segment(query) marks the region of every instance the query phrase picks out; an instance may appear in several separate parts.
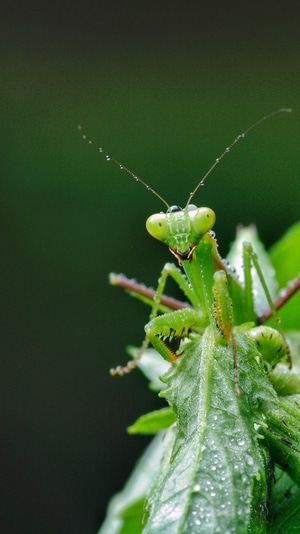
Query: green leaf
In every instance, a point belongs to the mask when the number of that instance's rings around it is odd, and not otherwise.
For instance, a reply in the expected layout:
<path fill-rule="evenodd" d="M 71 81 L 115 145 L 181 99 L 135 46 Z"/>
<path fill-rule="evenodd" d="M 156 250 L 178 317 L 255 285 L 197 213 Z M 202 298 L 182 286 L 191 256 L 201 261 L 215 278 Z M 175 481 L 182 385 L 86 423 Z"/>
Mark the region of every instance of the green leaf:
<path fill-rule="evenodd" d="M 267 402 L 263 409 L 266 419 L 266 426 L 262 426 L 260 431 L 265 437 L 269 447 L 273 460 L 281 466 L 291 477 L 300 486 L 300 394 L 276 399 L 276 406 L 269 407 Z"/>
<path fill-rule="evenodd" d="M 260 240 L 255 226 L 253 225 L 248 227 L 238 226 L 236 236 L 234 242 L 230 245 L 230 250 L 226 258 L 230 264 L 236 271 L 238 276 L 242 283 L 244 283 L 243 258 L 243 243 L 247 242 L 251 243 L 254 251 L 257 255 L 263 274 L 272 298 L 275 298 L 278 292 L 278 283 L 276 277 L 275 271 L 268 253 Z M 251 272 L 253 281 L 253 290 L 255 297 L 255 308 L 258 315 L 269 307 L 266 297 L 258 276 L 256 270 L 253 268 Z"/>
<path fill-rule="evenodd" d="M 248 532 L 261 534 L 265 532 L 270 464 L 267 450 L 260 441 L 256 429 L 261 417 L 260 410 L 262 402 L 272 403 L 276 396 L 270 383 L 254 359 L 255 347 L 251 340 L 236 328 L 237 353 L 239 364 L 239 384 L 243 394 L 239 397 L 235 392 L 233 381 L 232 347 L 222 347 L 209 326 L 200 340 L 191 342 L 182 357 L 172 367 L 167 376 L 163 378 L 168 386 L 160 395 L 166 397 L 177 416 L 177 428 L 175 438 L 165 453 L 162 464 L 148 498 L 148 519 L 143 532 L 152 534 L 193 532 L 208 534 L 219 532 Z"/>
<path fill-rule="evenodd" d="M 299 519 L 300 515 L 300 489 L 290 477 L 287 473 L 277 468 L 275 471 L 275 475 L 269 507 L 269 513 L 268 534 L 294 534 L 299 532 L 300 523 Z"/>
<path fill-rule="evenodd" d="M 300 270 L 300 249 L 299 245 L 300 241 L 300 222 L 296 222 L 270 250 L 270 257 L 276 270 L 276 274 L 280 288 L 284 288 L 291 280 L 299 274 Z M 284 306 L 280 311 L 280 315 L 283 327 L 286 329 L 295 330 L 300 330 L 300 290 Z"/>
<path fill-rule="evenodd" d="M 127 428 L 127 432 L 130 434 L 154 434 L 171 426 L 175 421 L 175 416 L 173 412 L 170 408 L 161 408 L 163 409 L 153 411 L 138 418 L 132 425 Z"/>
<path fill-rule="evenodd" d="M 149 387 L 154 391 L 158 392 L 165 387 L 164 383 L 158 378 L 169 370 L 171 364 L 167 362 L 155 350 L 150 348 L 144 351 L 142 358 L 138 361 L 137 366 L 143 373 L 150 382 Z M 126 349 L 127 353 L 134 359 L 140 351 L 140 349 L 129 345 Z"/>
<path fill-rule="evenodd" d="M 130 477 L 126 483 L 122 491 L 115 495 L 111 500 L 108 506 L 106 519 L 97 534 L 139 534 L 142 530 L 142 521 L 144 513 L 145 498 L 153 479 L 160 464 L 164 449 L 169 444 L 164 433 L 159 433 L 151 442 L 140 459 L 138 461 Z"/>

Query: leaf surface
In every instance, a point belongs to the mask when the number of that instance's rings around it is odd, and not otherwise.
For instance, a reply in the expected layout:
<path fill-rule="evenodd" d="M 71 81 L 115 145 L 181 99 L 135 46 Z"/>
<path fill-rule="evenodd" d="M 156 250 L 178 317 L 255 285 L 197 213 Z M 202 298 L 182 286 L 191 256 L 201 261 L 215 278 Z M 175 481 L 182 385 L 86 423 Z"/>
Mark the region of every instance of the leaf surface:
<path fill-rule="evenodd" d="M 164 378 L 168 387 L 161 393 L 169 402 L 177 416 L 177 430 L 175 440 L 166 452 L 156 480 L 151 489 L 148 504 L 149 516 L 143 533 L 202 533 L 209 534 L 224 533 L 265 532 L 265 526 L 269 476 L 267 451 L 260 442 L 258 433 L 254 430 L 260 419 L 259 410 L 262 402 L 273 403 L 276 393 L 254 359 L 255 346 L 243 333 L 236 333 L 237 349 L 239 364 L 239 380 L 242 396 L 237 396 L 233 385 L 232 348 L 221 346 L 209 326 L 200 340 L 191 343 L 183 355 Z"/>

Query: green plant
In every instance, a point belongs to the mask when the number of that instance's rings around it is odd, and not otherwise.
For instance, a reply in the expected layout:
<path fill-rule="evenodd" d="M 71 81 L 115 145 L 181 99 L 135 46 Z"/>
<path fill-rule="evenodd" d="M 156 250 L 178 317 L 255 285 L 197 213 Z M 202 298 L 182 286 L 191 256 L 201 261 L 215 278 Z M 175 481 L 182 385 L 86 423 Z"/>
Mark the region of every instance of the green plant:
<path fill-rule="evenodd" d="M 149 234 L 167 245 L 185 272 L 169 262 L 164 266 L 155 292 L 121 275 L 111 275 L 111 283 L 122 287 L 151 306 L 150 322 L 145 326 L 146 337 L 141 349 L 129 351 L 133 358 L 126 366 L 113 369 L 112 374 L 123 375 L 138 365 L 151 381 L 151 387 L 167 400 L 169 407 L 142 417 L 128 429 L 132 433 L 158 433 L 121 494 L 111 502 L 107 519 L 100 532 L 190 533 L 247 532 L 255 533 L 276 532 L 277 526 L 293 529 L 296 525 L 297 500 L 300 476 L 300 353 L 299 324 L 298 314 L 291 313 L 289 299 L 300 286 L 300 276 L 276 298 L 277 284 L 271 259 L 282 287 L 288 280 L 284 266 L 295 265 L 294 256 L 299 241 L 300 225 L 296 224 L 268 255 L 259 240 L 254 227 L 240 228 L 228 257 L 230 264 L 219 256 L 215 237 L 211 230 L 215 220 L 215 213 L 210 208 L 198 208 L 190 202 L 200 186 L 218 163 L 240 139 L 264 120 L 287 109 L 281 109 L 262 118 L 235 139 L 214 163 L 190 195 L 184 208 L 169 205 L 161 196 L 101 148 L 99 152 L 153 192 L 167 207 L 167 213 L 150 216 L 146 224 Z M 189 302 L 183 303 L 165 296 L 164 291 L 168 276 L 174 279 Z M 284 508 L 275 505 L 285 497 L 288 501 Z M 276 311 L 284 305 L 283 323 Z M 150 342 L 157 352 L 147 348 Z"/>
<path fill-rule="evenodd" d="M 268 339 L 263 357 L 261 347 L 266 341 L 259 337 L 274 331 L 262 326 L 259 335 L 248 322 L 234 328 L 240 396 L 235 390 L 232 360 L 232 346 L 217 339 L 210 324 L 201 335 L 191 335 L 185 343 L 183 354 L 171 365 L 161 361 L 153 350 L 149 349 L 138 364 L 150 381 L 153 389 L 160 390 L 160 396 L 166 398 L 170 408 L 143 416 L 127 430 L 132 433 L 158 433 L 123 491 L 111 503 L 106 522 L 100 532 L 186 532 L 191 533 L 242 532 L 287 532 L 299 527 L 300 439 L 300 347 L 299 314 L 293 313 L 300 301 L 299 294 L 284 304 L 283 329 L 291 348 L 293 363 L 292 370 L 285 361 L 272 363 L 277 350 L 277 340 Z M 229 254 L 233 266 L 239 258 L 238 252 L 246 232 L 261 261 L 270 274 L 270 259 L 280 280 L 287 281 L 286 272 L 290 273 L 292 264 L 296 275 L 295 255 L 300 237 L 299 222 L 288 231 L 267 255 L 258 239 L 254 228 L 240 230 Z M 273 285 L 275 277 L 273 272 L 266 281 Z M 126 288 L 139 297 L 138 289 Z M 136 358 L 137 350 L 130 349 L 132 356 Z M 259 290 L 258 299 L 263 298 L 263 291 Z M 159 382 L 163 366 L 166 371 Z M 300 284 L 297 277 L 294 289 Z M 113 282 L 118 283 L 114 275 Z"/>

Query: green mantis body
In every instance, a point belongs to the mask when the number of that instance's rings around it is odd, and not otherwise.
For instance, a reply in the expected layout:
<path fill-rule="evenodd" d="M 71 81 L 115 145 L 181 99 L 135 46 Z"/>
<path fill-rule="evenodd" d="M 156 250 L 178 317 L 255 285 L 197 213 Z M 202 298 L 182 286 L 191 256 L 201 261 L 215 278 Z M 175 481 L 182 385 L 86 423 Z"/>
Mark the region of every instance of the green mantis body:
<path fill-rule="evenodd" d="M 253 292 L 251 269 L 252 263 L 257 272 L 268 302 L 271 308 L 273 307 L 271 295 L 265 282 L 255 253 L 250 243 L 243 243 L 244 287 L 219 256 L 214 236 L 210 231 L 215 220 L 215 213 L 210 208 L 198 208 L 190 204 L 185 211 L 173 206 L 167 214 L 158 214 L 150 217 L 146 224 L 147 229 L 152 236 L 167 244 L 172 252 L 184 269 L 186 277 L 185 280 L 174 265 L 168 264 L 163 270 L 160 284 L 155 298 L 159 303 L 164 287 L 166 277 L 171 276 L 177 281 L 181 288 L 192 304 L 193 309 L 175 312 L 171 315 L 167 316 L 163 322 L 161 318 L 154 319 L 145 327 L 146 334 L 153 345 L 165 359 L 173 360 L 177 358 L 161 340 L 159 336 L 170 337 L 170 335 L 179 337 L 186 337 L 189 331 L 197 329 L 202 330 L 210 324 L 214 329 L 216 336 L 221 337 L 227 345 L 230 341 L 233 347 L 235 387 L 238 394 L 237 362 L 233 326 L 248 322 L 255 324 L 257 320 Z M 289 349 L 280 328 L 280 322 L 273 308 L 274 315 L 278 323 L 280 334 L 274 332 L 274 348 L 281 357 L 285 352 L 290 362 Z M 266 332 L 266 339 L 270 337 L 270 332 Z M 260 344 L 264 345 L 263 338 Z"/>
<path fill-rule="evenodd" d="M 186 205 L 183 209 L 178 206 L 170 206 L 152 189 L 150 190 L 167 205 L 167 212 L 153 215 L 148 218 L 146 224 L 147 231 L 155 238 L 167 245 L 185 271 L 186 279 L 173 264 L 167 264 L 163 270 L 154 300 L 150 321 L 145 328 L 147 338 L 163 357 L 169 361 L 175 361 L 178 354 L 174 353 L 162 339 L 178 337 L 178 339 L 186 337 L 192 329 L 202 333 L 209 324 L 213 325 L 216 334 L 222 337 L 226 344 L 231 342 L 233 353 L 235 390 L 239 393 L 236 350 L 233 330 L 233 326 L 248 322 L 257 323 L 257 312 L 254 299 L 251 268 L 254 266 L 272 313 L 277 323 L 282 338 L 279 353 L 286 351 L 287 358 L 291 364 L 289 349 L 284 337 L 275 308 L 256 255 L 250 243 L 243 243 L 244 284 L 242 285 L 229 267 L 218 254 L 216 240 L 211 230 L 215 222 L 215 213 L 210 208 L 204 207 L 199 208 L 189 202 L 215 166 L 246 133 L 262 121 L 275 113 L 273 112 L 257 122 L 236 138 L 216 161 L 190 195 Z M 174 278 L 192 305 L 192 309 L 156 317 L 160 301 L 162 297 L 167 276 Z M 112 370 L 112 374 L 123 374 L 133 368 L 135 364 L 130 361 L 127 366 Z M 127 169 L 126 170 L 144 185 L 148 186 Z M 277 340 L 277 345 L 280 345 L 278 336 L 274 334 Z M 274 112 L 290 111 L 285 109 Z"/>

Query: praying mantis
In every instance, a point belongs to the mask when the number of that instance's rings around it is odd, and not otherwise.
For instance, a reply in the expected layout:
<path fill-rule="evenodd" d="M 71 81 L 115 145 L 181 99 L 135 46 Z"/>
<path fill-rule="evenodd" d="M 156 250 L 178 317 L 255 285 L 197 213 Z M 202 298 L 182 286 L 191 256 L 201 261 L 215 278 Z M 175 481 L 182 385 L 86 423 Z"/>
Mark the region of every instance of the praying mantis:
<path fill-rule="evenodd" d="M 190 194 L 184 208 L 169 205 L 156 191 L 100 147 L 99 151 L 106 157 L 107 161 L 112 161 L 143 185 L 162 201 L 167 208 L 167 212 L 153 215 L 147 219 L 146 228 L 150 235 L 167 245 L 184 270 L 185 278 L 174 264 L 167 263 L 162 272 L 158 287 L 153 299 L 153 306 L 150 321 L 145 328 L 147 341 L 143 346 L 137 360 L 128 362 L 126 366 L 110 370 L 113 375 L 122 375 L 133 369 L 149 341 L 167 361 L 174 361 L 181 355 L 170 349 L 163 338 L 185 338 L 193 328 L 201 332 L 209 324 L 213 325 L 216 335 L 220 334 L 227 344 L 231 342 L 233 349 L 234 380 L 236 393 L 240 394 L 238 382 L 238 364 L 233 330 L 232 326 L 248 322 L 257 322 L 251 271 L 252 264 L 257 273 L 271 311 L 277 323 L 279 333 L 265 330 L 264 336 L 260 330 L 258 334 L 262 344 L 270 345 L 268 340 L 272 335 L 274 352 L 278 354 L 278 362 L 284 351 L 291 367 L 291 358 L 289 348 L 281 328 L 280 322 L 256 255 L 250 243 L 245 243 L 243 247 L 244 279 L 244 288 L 229 267 L 218 254 L 216 239 L 211 231 L 216 219 L 215 213 L 210 208 L 204 207 L 199 208 L 191 202 L 200 187 L 216 166 L 233 147 L 238 142 L 262 122 L 280 113 L 292 111 L 286 107 L 267 114 L 254 123 L 235 139 L 216 160 Z M 168 275 L 172 277 L 181 289 L 192 305 L 192 309 L 187 309 L 160 317 L 156 317 Z M 122 278 L 111 277 L 112 283 L 122 285 Z"/>
<path fill-rule="evenodd" d="M 269 496 L 272 458 L 283 443 L 290 446 L 281 429 L 280 437 L 269 448 L 264 445 L 268 442 L 268 413 L 274 413 L 277 402 L 276 393 L 268 376 L 280 361 L 286 360 L 288 369 L 292 367 L 291 353 L 276 310 L 300 287 L 300 277 L 296 278 L 286 295 L 274 301 L 263 273 L 258 255 L 250 241 L 244 241 L 242 247 L 242 281 L 238 278 L 231 266 L 220 257 L 212 228 L 215 222 L 215 213 L 208 207 L 198 207 L 191 202 L 200 187 L 216 166 L 230 150 L 254 128 L 272 116 L 292 110 L 283 108 L 266 115 L 254 123 L 235 139 L 215 161 L 190 194 L 184 208 L 169 205 L 153 188 L 101 148 L 98 151 L 153 193 L 167 208 L 166 213 L 154 214 L 147 219 L 146 228 L 150 235 L 167 246 L 178 262 L 178 266 L 168 263 L 163 267 L 156 290 L 152 291 L 121 275 L 111 275 L 111 283 L 120 286 L 148 303 L 152 308 L 149 322 L 145 327 L 146 338 L 136 357 L 125 366 L 111 370 L 111 374 L 124 375 L 135 367 L 150 343 L 171 367 L 163 379 L 166 388 L 161 391 L 176 415 L 176 426 L 172 426 L 163 449 L 160 467 L 153 478 L 147 497 L 147 510 L 143 532 L 197 533 L 238 532 L 266 532 L 266 516 Z M 163 295 L 168 276 L 176 282 L 188 300 L 187 305 Z M 270 314 L 275 319 L 276 328 L 261 325 Z M 265 310 L 256 297 L 257 292 L 265 297 L 269 310 Z M 217 430 L 224 434 L 225 440 L 216 443 Z M 285 421 L 287 408 L 282 409 L 281 420 Z M 258 445 L 258 440 L 266 439 L 262 446 Z M 254 281 L 253 270 L 258 281 Z"/>

